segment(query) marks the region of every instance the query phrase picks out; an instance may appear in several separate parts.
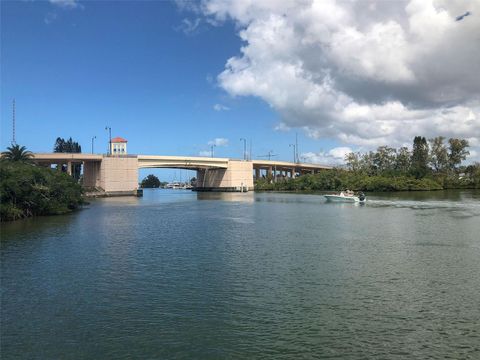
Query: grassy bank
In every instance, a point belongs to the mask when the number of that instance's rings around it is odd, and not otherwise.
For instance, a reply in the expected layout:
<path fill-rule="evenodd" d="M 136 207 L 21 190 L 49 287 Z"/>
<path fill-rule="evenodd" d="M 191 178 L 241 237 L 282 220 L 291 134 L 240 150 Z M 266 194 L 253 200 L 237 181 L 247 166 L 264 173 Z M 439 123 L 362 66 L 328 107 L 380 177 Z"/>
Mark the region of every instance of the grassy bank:
<path fill-rule="evenodd" d="M 450 189 L 465 189 L 480 188 L 480 176 L 466 177 L 440 175 L 416 179 L 415 177 L 404 175 L 393 176 L 381 175 L 370 176 L 341 169 L 333 169 L 313 175 L 305 175 L 292 179 L 277 179 L 276 183 L 269 179 L 260 179 L 255 182 L 255 190 L 261 190 L 266 191 L 270 190 L 281 191 L 317 191 L 322 190 L 337 191 L 347 189 L 358 191 L 418 191 Z"/>
<path fill-rule="evenodd" d="M 83 202 L 81 186 L 67 174 L 47 168 L 39 167 L 27 162 L 0 160 L 0 217 L 1 221 L 8 221 L 26 218 L 31 216 L 61 214 L 67 213 L 79 207 Z"/>

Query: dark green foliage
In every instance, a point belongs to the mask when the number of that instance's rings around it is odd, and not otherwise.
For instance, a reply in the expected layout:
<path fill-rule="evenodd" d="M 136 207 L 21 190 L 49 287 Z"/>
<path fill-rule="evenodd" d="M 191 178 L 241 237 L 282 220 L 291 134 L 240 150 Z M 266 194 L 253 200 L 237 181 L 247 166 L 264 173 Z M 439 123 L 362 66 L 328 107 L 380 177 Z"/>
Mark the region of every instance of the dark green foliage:
<path fill-rule="evenodd" d="M 411 162 L 411 174 L 415 176 L 418 179 L 424 177 L 428 172 L 428 167 L 429 151 L 428 144 L 425 138 L 426 137 L 416 136 L 413 142 L 413 146 Z"/>
<path fill-rule="evenodd" d="M 9 147 L 7 147 L 7 151 L 3 152 L 2 153 L 2 158 L 7 160 L 14 161 L 27 162 L 31 162 L 31 159 L 33 156 L 32 152 L 28 151 L 25 146 L 21 146 L 17 144 L 16 144 Z"/>
<path fill-rule="evenodd" d="M 141 185 L 142 188 L 158 188 L 161 186 L 161 182 L 160 181 L 155 175 L 151 174 L 150 174 L 142 180 Z"/>
<path fill-rule="evenodd" d="M 461 163 L 462 161 L 466 159 L 466 156 L 470 154 L 467 149 L 469 146 L 468 141 L 464 139 L 458 139 L 452 138 L 448 140 L 449 144 L 449 152 L 448 157 L 450 168 L 455 171 Z"/>
<path fill-rule="evenodd" d="M 393 177 L 362 174 L 340 169 L 335 169 L 331 170 L 326 170 L 314 175 L 310 174 L 301 176 L 294 179 L 279 180 L 275 183 L 269 183 L 269 181 L 264 179 L 258 180 L 255 185 L 255 190 L 302 191 L 312 191 L 325 190 L 338 191 L 348 189 L 359 191 L 396 191 L 419 190 L 439 190 L 443 187 L 434 180 L 429 178 L 419 179 L 409 176 L 399 176 Z"/>
<path fill-rule="evenodd" d="M 59 153 L 82 153 L 81 147 L 78 142 L 73 141 L 71 137 L 66 141 L 62 138 L 58 137 L 54 145 L 54 152 Z M 73 164 L 72 169 L 72 175 L 76 180 L 80 179 L 81 169 L 81 164 Z M 62 171 L 66 172 L 66 169 L 62 167 Z"/>
<path fill-rule="evenodd" d="M 465 177 L 470 180 L 470 181 L 475 189 L 480 189 L 480 163 L 477 162 L 473 164 L 466 167 L 465 172 Z"/>
<path fill-rule="evenodd" d="M 430 150 L 429 161 L 433 171 L 439 173 L 445 172 L 448 168 L 449 162 L 448 154 L 448 150 L 444 144 L 445 137 L 439 136 L 429 140 L 430 144 Z"/>
<path fill-rule="evenodd" d="M 71 137 L 67 140 L 66 141 L 62 138 L 58 137 L 54 145 L 54 152 L 59 153 L 81 153 L 81 147 L 78 143 L 78 142 L 73 141 Z"/>
<path fill-rule="evenodd" d="M 0 217 L 1 221 L 15 220 L 32 216 L 40 215 L 61 214 L 69 212 L 75 209 L 83 203 L 81 186 L 76 183 L 71 177 L 66 174 L 47 168 L 39 167 L 31 164 L 6 160 L 1 160 L 0 165 Z"/>

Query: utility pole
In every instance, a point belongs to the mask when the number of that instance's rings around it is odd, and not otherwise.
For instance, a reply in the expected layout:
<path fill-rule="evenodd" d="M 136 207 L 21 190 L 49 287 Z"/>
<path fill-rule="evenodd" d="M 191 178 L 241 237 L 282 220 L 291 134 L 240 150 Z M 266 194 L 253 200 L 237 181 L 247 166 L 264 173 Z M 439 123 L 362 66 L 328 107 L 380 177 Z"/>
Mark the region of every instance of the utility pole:
<path fill-rule="evenodd" d="M 211 147 L 211 156 L 213 159 L 214 155 L 214 149 L 216 145 L 214 144 L 212 144 Z"/>
<path fill-rule="evenodd" d="M 91 152 L 93 155 L 94 151 L 94 139 L 96 139 L 96 136 L 93 136 L 91 140 Z"/>
<path fill-rule="evenodd" d="M 15 145 L 16 143 L 15 135 L 16 129 L 15 130 L 16 122 L 16 117 L 15 119 L 16 114 L 15 103 L 15 99 L 13 99 L 12 116 L 12 145 Z"/>
<path fill-rule="evenodd" d="M 107 126 L 106 125 L 105 130 L 108 130 L 109 132 L 109 146 L 107 154 L 111 155 L 111 127 Z"/>
<path fill-rule="evenodd" d="M 241 139 L 239 140 L 244 142 L 243 160 L 244 159 L 245 161 L 247 156 L 246 147 L 246 139 L 244 138 L 239 138 Z"/>

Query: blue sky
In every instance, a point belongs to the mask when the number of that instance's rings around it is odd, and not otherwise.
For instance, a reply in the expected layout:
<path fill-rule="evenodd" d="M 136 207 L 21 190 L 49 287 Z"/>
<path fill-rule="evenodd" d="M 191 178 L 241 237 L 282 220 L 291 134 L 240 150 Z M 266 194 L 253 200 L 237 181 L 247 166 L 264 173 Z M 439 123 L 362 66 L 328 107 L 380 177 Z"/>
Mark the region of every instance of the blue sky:
<path fill-rule="evenodd" d="M 2 48 L 1 145 L 3 149 L 11 143 L 11 101 L 16 98 L 17 142 L 33 151 L 44 152 L 51 151 L 56 137 L 71 137 L 80 143 L 84 152 L 91 152 L 91 138 L 96 135 L 95 152 L 105 152 L 108 142 L 107 125 L 112 126 L 112 135 L 128 138 L 129 153 L 173 155 L 198 155 L 210 149 L 209 142 L 217 138 L 229 139 L 227 146 L 216 146 L 215 151 L 216 156 L 241 157 L 243 149 L 242 137 L 253 142 L 253 156 L 264 155 L 271 149 L 283 159 L 293 158 L 290 143 L 294 142 L 295 132 L 274 131 L 280 117 L 267 103 L 255 97 L 232 97 L 219 87 L 216 78 L 223 70 L 229 57 L 238 55 L 241 44 L 234 22 L 226 22 L 220 26 L 212 26 L 204 23 L 192 33 L 185 32 L 185 14 L 172 2 L 85 2 L 74 8 L 64 7 L 44 1 L 2 1 Z M 302 151 L 317 150 L 332 143 L 308 139 L 299 133 Z"/>
<path fill-rule="evenodd" d="M 17 99 L 17 142 L 37 152 L 50 152 L 57 137 L 72 137 L 81 144 L 84 152 L 91 152 L 91 138 L 96 135 L 95 152 L 105 152 L 108 142 L 105 125 L 112 126 L 112 135 L 127 138 L 129 153 L 169 155 L 198 155 L 208 153 L 212 141 L 227 144 L 215 148 L 216 156 L 241 158 L 243 149 L 242 137 L 252 141 L 253 157 L 264 155 L 271 150 L 282 160 L 293 160 L 291 144 L 298 133 L 300 155 L 315 163 L 339 163 L 348 151 L 368 151 L 382 145 L 409 146 L 415 135 L 467 138 L 471 145 L 471 161 L 480 159 L 480 72 L 480 46 L 475 46 L 480 28 L 480 3 L 412 0 L 406 2 L 364 1 L 322 1 L 234 2 L 221 0 L 183 1 L 132 1 L 27 0 L 1 2 L 1 149 L 11 144 L 11 99 Z M 454 19 L 467 8 L 474 14 L 460 21 Z"/>

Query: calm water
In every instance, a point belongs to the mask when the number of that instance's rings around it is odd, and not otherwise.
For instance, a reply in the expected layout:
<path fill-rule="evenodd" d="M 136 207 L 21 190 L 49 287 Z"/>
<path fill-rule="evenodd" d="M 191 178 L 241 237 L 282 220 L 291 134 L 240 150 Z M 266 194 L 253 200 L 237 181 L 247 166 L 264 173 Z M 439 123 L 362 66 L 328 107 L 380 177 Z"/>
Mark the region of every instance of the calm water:
<path fill-rule="evenodd" d="M 2 225 L 1 258 L 1 359 L 35 358 L 64 359 L 141 358 L 212 359 L 297 358 L 480 358 L 480 192 L 446 192 L 370 195 L 367 206 L 325 203 L 321 196 L 289 194 L 200 194 L 184 191 L 146 190 L 143 198 L 117 198 L 94 201 L 88 208 L 68 216 L 49 217 Z"/>

